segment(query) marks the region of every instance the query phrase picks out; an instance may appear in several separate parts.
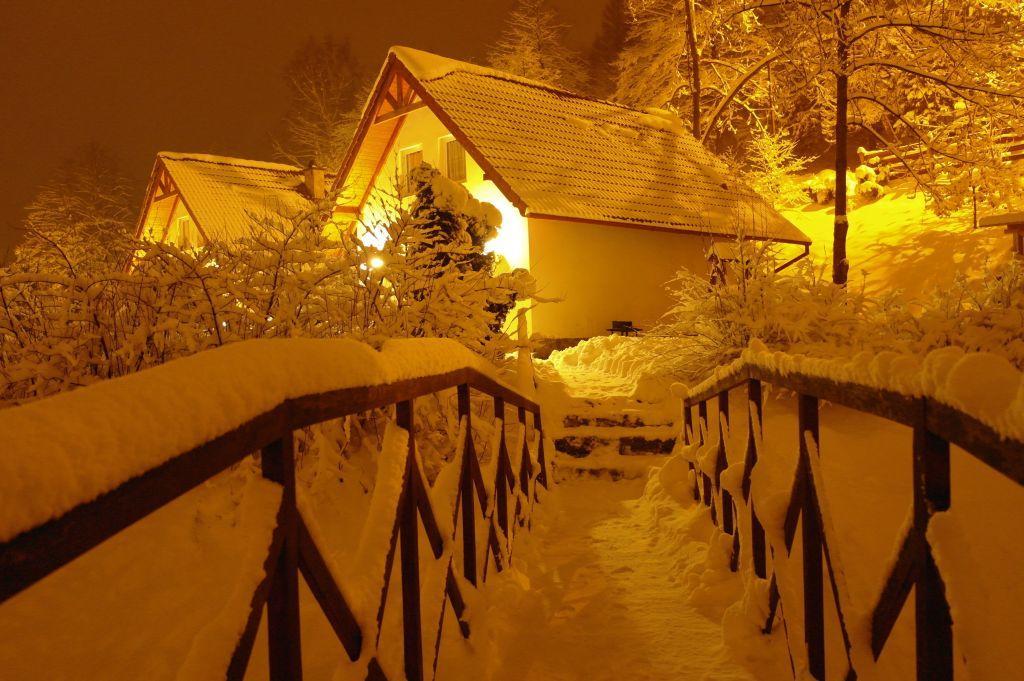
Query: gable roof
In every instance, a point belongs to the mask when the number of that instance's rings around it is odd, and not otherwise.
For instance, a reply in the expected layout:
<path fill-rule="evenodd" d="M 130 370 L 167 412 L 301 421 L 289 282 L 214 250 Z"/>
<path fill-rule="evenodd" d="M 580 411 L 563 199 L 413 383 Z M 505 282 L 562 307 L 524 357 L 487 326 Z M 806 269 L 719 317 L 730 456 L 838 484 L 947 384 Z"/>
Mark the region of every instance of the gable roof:
<path fill-rule="evenodd" d="M 403 47 L 392 48 L 365 109 L 337 182 L 347 188 L 339 210 L 354 213 L 360 210 L 400 129 L 404 113 L 427 105 L 522 214 L 680 232 L 732 236 L 741 224 L 753 238 L 770 238 L 781 242 L 807 244 L 811 240 L 752 190 L 733 176 L 724 162 L 683 129 L 681 121 L 670 112 L 640 110 L 584 96 L 499 71 Z"/>
<path fill-rule="evenodd" d="M 312 199 L 306 191 L 304 169 L 292 165 L 194 153 L 160 152 L 157 157 L 146 200 L 138 225 L 140 231 L 155 200 L 175 191 L 206 240 L 232 240 L 248 235 L 251 229 L 253 216 L 272 215 L 292 215 L 308 209 Z M 162 189 L 164 194 L 155 193 Z"/>

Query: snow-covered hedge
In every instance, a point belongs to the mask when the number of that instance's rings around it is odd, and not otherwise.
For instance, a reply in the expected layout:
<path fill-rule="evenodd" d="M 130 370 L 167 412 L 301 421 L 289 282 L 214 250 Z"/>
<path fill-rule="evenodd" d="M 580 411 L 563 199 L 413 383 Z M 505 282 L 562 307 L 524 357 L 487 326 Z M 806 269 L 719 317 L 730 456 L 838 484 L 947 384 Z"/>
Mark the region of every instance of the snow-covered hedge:
<path fill-rule="evenodd" d="M 988 267 L 979 278 L 957 277 L 952 285 L 936 290 L 923 299 L 906 302 L 893 291 L 887 295 L 867 296 L 862 286 L 836 287 L 830 280 L 826 266 L 815 266 L 806 259 L 780 273 L 776 270 L 781 261 L 774 245 L 738 241 L 735 246 L 736 260 L 719 272 L 712 284 L 703 275 L 683 270 L 668 287 L 676 302 L 651 335 L 661 338 L 640 341 L 651 345 L 664 374 L 697 381 L 719 366 L 731 362 L 756 339 L 771 349 L 822 358 L 851 357 L 862 351 L 877 352 L 888 350 L 923 355 L 932 350 L 950 346 L 998 355 L 1020 370 L 1024 370 L 1024 268 L 1018 259 Z M 675 346 L 663 350 L 664 338 L 676 339 Z"/>
<path fill-rule="evenodd" d="M 494 257 L 483 253 L 483 241 L 492 234 L 501 215 L 490 206 L 470 201 L 448 185 L 436 181 L 437 172 L 426 168 L 414 179 L 419 191 L 410 202 L 389 194 L 378 198 L 377 219 L 357 230 L 338 229 L 329 221 L 333 199 L 296 216 L 254 217 L 250 236 L 231 243 L 213 242 L 200 249 L 183 250 L 169 244 L 144 244 L 129 271 L 113 265 L 104 272 L 0 271 L 0 404 L 33 399 L 144 369 L 193 353 L 247 339 L 349 336 L 376 344 L 393 337 L 451 337 L 481 355 L 498 358 L 511 346 L 502 324 L 513 299 L 528 297 L 532 281 L 521 271 L 496 275 Z"/>

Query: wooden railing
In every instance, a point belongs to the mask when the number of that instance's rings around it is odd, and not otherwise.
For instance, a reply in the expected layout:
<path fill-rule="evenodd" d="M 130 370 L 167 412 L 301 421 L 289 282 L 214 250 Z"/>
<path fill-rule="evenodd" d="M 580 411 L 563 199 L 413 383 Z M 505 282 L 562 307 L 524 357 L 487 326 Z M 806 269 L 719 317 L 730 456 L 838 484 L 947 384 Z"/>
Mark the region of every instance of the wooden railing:
<path fill-rule="evenodd" d="M 915 593 L 916 668 L 918 680 L 945 681 L 953 679 L 953 627 L 943 581 L 926 534 L 929 518 L 950 508 L 950 443 L 954 444 L 1019 485 L 1024 485 L 1024 442 L 1007 439 L 975 418 L 932 399 L 910 397 L 894 392 L 792 372 L 780 373 L 742 362 L 724 377 L 702 385 L 683 399 L 684 441 L 687 445 L 713 443 L 708 432 L 708 402 L 714 399 L 718 413 L 717 455 L 709 470 L 703 470 L 695 456 L 689 465 L 694 477 L 693 497 L 708 507 L 712 521 L 732 537 L 731 569 L 738 570 L 741 553 L 749 555 L 757 579 L 769 579 L 769 557 L 790 554 L 801 519 L 804 648 L 809 672 L 817 679 L 825 680 L 825 596 L 823 566 L 827 572 L 846 655 L 847 679 L 856 678 L 849 630 L 839 592 L 845 588 L 837 561 L 836 537 L 829 536 L 818 491 L 823 488 L 819 458 L 819 401 L 825 401 L 873 415 L 913 428 L 912 462 L 913 480 L 912 524 L 898 549 L 898 556 L 870 613 L 870 651 L 875 660 L 879 659 L 913 586 Z M 763 440 L 762 382 L 795 392 L 798 405 L 798 457 L 783 526 L 784 546 L 774 546 L 759 518 L 750 482 Z M 730 410 L 729 390 L 745 387 L 747 436 L 742 472 L 742 499 L 735 499 L 722 485 L 722 471 L 727 467 L 726 448 Z M 769 587 L 769 614 L 763 630 L 770 634 L 782 601 L 776 573 L 772 570 Z M 741 537 L 737 513 L 749 514 L 749 536 Z"/>
<path fill-rule="evenodd" d="M 434 561 L 441 559 L 446 541 L 429 497 L 414 438 L 414 399 L 456 388 L 462 436 L 458 444 L 459 486 L 454 504 L 453 533 L 462 532 L 462 566 L 449 558 L 441 607 L 450 604 L 459 621 L 461 635 L 469 637 L 469 627 L 464 618 L 465 601 L 456 572 L 474 586 L 486 575 L 487 560 L 492 558 L 495 569 L 503 569 L 516 525 L 524 527 L 537 496 L 537 485 L 548 487 L 540 407 L 533 401 L 473 368 L 392 383 L 295 397 L 207 443 L 179 455 L 87 503 L 80 504 L 60 517 L 23 532 L 0 546 L 0 604 L 102 542 L 257 451 L 263 476 L 284 488 L 270 548 L 265 560 L 265 575 L 251 599 L 249 614 L 225 674 L 228 679 L 244 678 L 264 608 L 267 612 L 270 676 L 273 681 L 299 681 L 302 677 L 298 579 L 301 574 L 351 660 L 369 654 L 368 679 L 388 678 L 376 656 L 396 551 L 400 556 L 400 567 L 405 678 L 415 681 L 425 678 L 420 596 L 419 526 L 423 528 Z M 376 619 L 377 642 L 367 647 L 363 632 L 331 569 L 296 504 L 295 430 L 326 421 L 394 405 L 397 425 L 409 432 L 408 453 L 387 556 Z M 471 390 L 492 398 L 498 441 L 493 485 L 485 482 L 472 437 Z M 505 407 L 515 409 L 524 435 L 516 464 L 506 442 Z M 484 570 L 479 569 L 476 522 L 487 524 Z M 528 440 L 527 414 L 531 414 L 535 454 Z M 433 639 L 440 647 L 443 617 Z M 446 538 L 454 545 L 456 536 Z"/>

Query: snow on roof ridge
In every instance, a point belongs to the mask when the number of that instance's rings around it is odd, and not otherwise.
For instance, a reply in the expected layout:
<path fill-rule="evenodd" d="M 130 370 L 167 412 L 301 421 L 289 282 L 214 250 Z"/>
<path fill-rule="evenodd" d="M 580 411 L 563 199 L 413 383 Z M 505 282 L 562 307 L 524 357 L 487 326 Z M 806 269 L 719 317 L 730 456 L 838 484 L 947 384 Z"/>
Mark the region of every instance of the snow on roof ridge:
<path fill-rule="evenodd" d="M 468 62 L 405 46 L 396 45 L 389 48 L 389 54 L 395 55 L 409 70 L 412 74 L 422 81 L 436 80 L 454 72 L 461 72 L 494 78 L 531 87 L 542 89 L 579 99 L 608 105 L 639 113 L 645 113 L 644 111 L 618 102 L 590 96 L 553 84 L 528 78 L 504 71 Z"/>
<path fill-rule="evenodd" d="M 303 169 L 295 165 L 272 162 L 238 158 L 202 153 L 194 153 L 162 151 L 156 155 L 160 158 L 183 161 L 196 161 L 237 167 L 241 166 L 282 172 L 301 173 Z"/>
<path fill-rule="evenodd" d="M 351 387 L 373 386 L 471 368 L 500 381 L 492 364 L 451 339 L 406 339 L 386 341 L 379 351 L 358 340 L 293 338 L 242 341 L 174 360 L 162 365 L 0 411 L 0 430 L 6 437 L 0 453 L 0 543 L 56 517 L 185 452 L 210 441 L 293 398 Z"/>

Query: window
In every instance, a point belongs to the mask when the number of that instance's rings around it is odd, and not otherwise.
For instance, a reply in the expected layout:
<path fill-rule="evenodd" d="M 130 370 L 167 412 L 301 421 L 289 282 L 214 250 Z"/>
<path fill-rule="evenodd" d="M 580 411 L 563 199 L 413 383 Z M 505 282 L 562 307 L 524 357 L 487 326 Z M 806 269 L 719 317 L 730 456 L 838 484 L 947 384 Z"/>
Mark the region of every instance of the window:
<path fill-rule="evenodd" d="M 466 157 L 465 150 L 461 144 L 453 138 L 449 137 L 442 139 L 443 158 L 445 159 L 445 168 L 447 177 L 453 180 L 461 182 L 466 180 Z"/>
<path fill-rule="evenodd" d="M 406 150 L 402 152 L 402 157 L 403 163 L 402 167 L 405 186 L 405 191 L 406 195 L 414 193 L 415 187 L 411 177 L 411 171 L 419 167 L 423 161 L 423 157 L 422 148 L 419 147 Z"/>
<path fill-rule="evenodd" d="M 189 215 L 183 215 L 178 218 L 176 222 L 176 234 L 172 242 L 181 249 L 186 250 L 200 246 L 201 241 L 199 233 Z"/>

